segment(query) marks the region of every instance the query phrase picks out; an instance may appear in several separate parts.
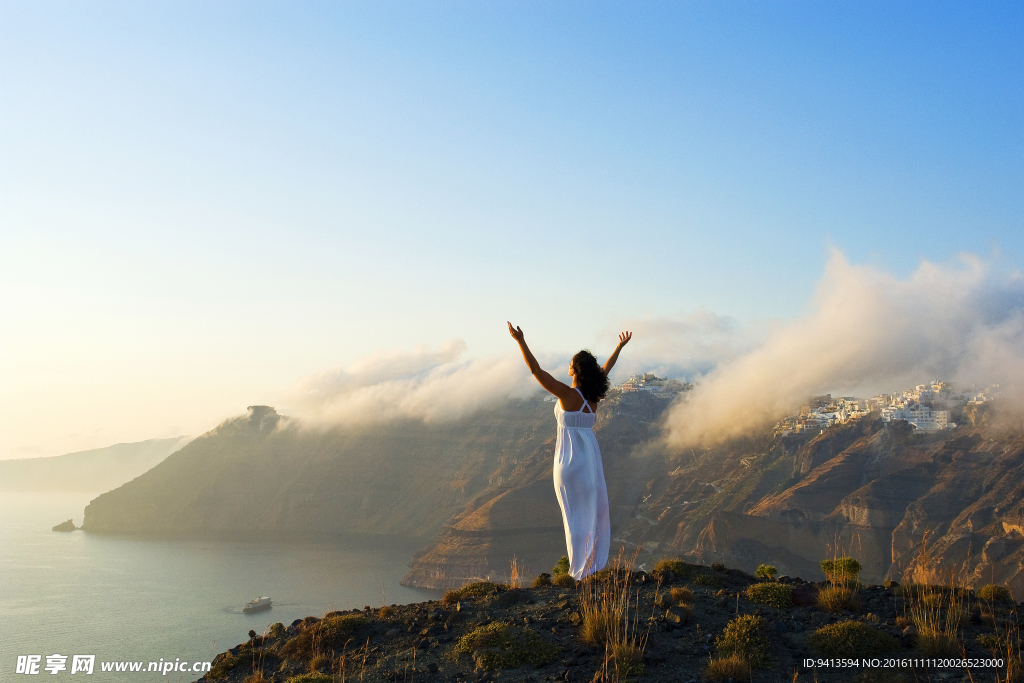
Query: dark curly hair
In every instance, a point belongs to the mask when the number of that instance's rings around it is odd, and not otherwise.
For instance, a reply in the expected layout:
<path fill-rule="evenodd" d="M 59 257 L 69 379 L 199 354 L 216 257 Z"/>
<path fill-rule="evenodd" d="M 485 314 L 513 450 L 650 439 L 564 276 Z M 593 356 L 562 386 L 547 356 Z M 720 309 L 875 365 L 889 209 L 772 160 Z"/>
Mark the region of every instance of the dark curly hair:
<path fill-rule="evenodd" d="M 570 364 L 577 386 L 587 401 L 596 402 L 604 398 L 609 390 L 610 383 L 602 368 L 598 363 L 594 355 L 587 350 L 582 350 L 573 356 Z"/>

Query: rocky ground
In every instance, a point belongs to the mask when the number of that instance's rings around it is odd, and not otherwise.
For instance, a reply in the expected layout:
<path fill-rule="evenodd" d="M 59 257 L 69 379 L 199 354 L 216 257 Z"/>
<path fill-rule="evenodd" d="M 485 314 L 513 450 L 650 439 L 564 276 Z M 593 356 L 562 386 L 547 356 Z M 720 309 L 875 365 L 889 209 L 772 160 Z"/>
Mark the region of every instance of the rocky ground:
<path fill-rule="evenodd" d="M 780 577 L 784 595 L 792 589 L 792 606 L 777 608 L 750 601 L 746 590 L 759 580 L 746 573 L 717 565 L 711 568 L 680 564 L 681 571 L 634 572 L 620 575 L 620 584 L 628 575 L 629 618 L 643 652 L 641 671 L 623 672 L 608 664 L 604 647 L 585 643 L 582 614 L 591 594 L 614 588 L 614 577 L 603 576 L 604 584 L 550 585 L 514 589 L 504 585 L 476 584 L 441 601 L 337 612 L 279 625 L 216 657 L 213 670 L 199 681 L 310 683 L 314 681 L 468 681 L 562 681 L 625 680 L 660 682 L 713 680 L 708 661 L 724 654 L 723 631 L 740 615 L 757 615 L 766 649 L 759 668 L 749 667 L 736 680 L 769 681 L 1006 681 L 1004 669 L 929 666 L 921 642 L 910 619 L 910 598 L 896 585 L 859 587 L 853 608 L 830 614 L 817 605 L 817 593 L 827 585 Z M 1017 606 L 981 600 L 964 591 L 958 656 L 990 660 L 994 653 L 978 643 L 979 636 L 1004 634 L 1016 621 Z M 848 645 L 845 655 L 821 650 L 812 634 L 827 625 L 853 621 L 874 640 L 875 651 L 857 652 L 858 644 Z M 809 666 L 806 660 L 830 656 L 857 657 L 877 656 L 879 665 L 902 659 L 897 668 Z M 671 601 L 669 590 L 686 586 L 692 593 L 692 600 Z M 1006 657 L 1005 647 L 995 655 Z"/>

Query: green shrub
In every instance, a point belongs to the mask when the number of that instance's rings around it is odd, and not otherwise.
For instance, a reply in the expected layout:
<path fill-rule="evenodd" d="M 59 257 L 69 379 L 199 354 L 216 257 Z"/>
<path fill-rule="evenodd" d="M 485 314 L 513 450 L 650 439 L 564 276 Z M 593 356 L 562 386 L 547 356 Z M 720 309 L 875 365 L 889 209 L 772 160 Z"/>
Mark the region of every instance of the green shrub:
<path fill-rule="evenodd" d="M 670 591 L 671 598 L 675 604 L 683 604 L 690 605 L 694 604 L 694 593 L 687 587 L 673 587 Z"/>
<path fill-rule="evenodd" d="M 452 651 L 453 656 L 471 655 L 482 668 L 489 670 L 517 668 L 525 664 L 541 666 L 553 660 L 558 652 L 557 646 L 545 640 L 533 630 L 525 626 L 502 621 L 498 621 L 477 628 L 460 639 Z"/>
<path fill-rule="evenodd" d="M 532 584 L 534 588 L 552 585 L 552 578 L 550 574 L 546 573 L 542 573 L 534 579 L 533 584 Z"/>
<path fill-rule="evenodd" d="M 748 587 L 746 591 L 746 598 L 752 602 L 779 608 L 791 607 L 793 604 L 792 598 L 793 590 L 791 586 L 778 583 L 757 583 Z"/>
<path fill-rule="evenodd" d="M 755 571 L 755 576 L 762 579 L 768 580 L 772 580 L 778 571 L 776 567 L 771 565 L 760 564 Z"/>
<path fill-rule="evenodd" d="M 287 683 L 330 683 L 334 680 L 333 677 L 322 672 L 315 672 L 311 673 L 305 673 L 287 679 Z"/>
<path fill-rule="evenodd" d="M 693 580 L 695 584 L 716 588 L 721 587 L 722 581 L 718 575 L 704 573 L 706 574 L 698 574 Z"/>
<path fill-rule="evenodd" d="M 862 569 L 861 565 L 856 559 L 848 557 L 842 557 L 832 560 L 823 560 L 820 564 L 822 570 L 830 581 L 837 584 L 846 585 L 857 582 L 857 578 Z"/>
<path fill-rule="evenodd" d="M 809 643 L 816 651 L 827 657 L 843 658 L 864 657 L 873 657 L 897 648 L 900 643 L 893 637 L 856 620 L 847 620 L 821 627 L 810 636 Z"/>
<path fill-rule="evenodd" d="M 724 657 L 736 656 L 744 660 L 754 667 L 767 667 L 771 662 L 767 623 L 765 619 L 756 615 L 743 615 L 733 619 L 727 625 L 723 633 L 716 641 L 717 653 Z"/>
<path fill-rule="evenodd" d="M 226 654 L 213 664 L 206 677 L 212 680 L 218 680 L 226 677 L 228 673 L 241 663 L 240 659 L 229 653 L 224 653 Z"/>
<path fill-rule="evenodd" d="M 993 584 L 987 584 L 978 589 L 977 594 L 978 599 L 990 602 L 1001 602 L 1010 604 L 1014 603 L 1012 593 L 1004 586 Z"/>
<path fill-rule="evenodd" d="M 471 583 L 458 589 L 450 590 L 445 593 L 442 599 L 442 603 L 446 604 L 450 604 L 464 600 L 471 600 L 487 596 L 500 591 L 500 585 L 487 581 L 481 581 L 479 582 Z"/>
<path fill-rule="evenodd" d="M 557 576 L 561 574 L 568 574 L 570 569 L 570 562 L 567 556 L 562 556 L 553 568 L 551 573 L 553 576 Z"/>
<path fill-rule="evenodd" d="M 1003 650 L 1006 646 L 1005 640 L 1000 636 L 993 634 L 981 634 L 977 636 L 976 642 L 982 647 L 989 650 L 996 651 Z"/>
<path fill-rule="evenodd" d="M 285 643 L 281 650 L 282 654 L 289 657 L 305 659 L 311 658 L 319 651 L 327 648 L 342 649 L 346 643 L 358 629 L 368 624 L 366 618 L 358 614 L 328 617 L 314 624 L 308 626 L 296 636 Z"/>
<path fill-rule="evenodd" d="M 670 571 L 680 578 L 689 578 L 693 573 L 695 567 L 679 559 L 670 559 L 666 558 L 659 561 L 655 566 L 654 571 L 661 572 Z"/>

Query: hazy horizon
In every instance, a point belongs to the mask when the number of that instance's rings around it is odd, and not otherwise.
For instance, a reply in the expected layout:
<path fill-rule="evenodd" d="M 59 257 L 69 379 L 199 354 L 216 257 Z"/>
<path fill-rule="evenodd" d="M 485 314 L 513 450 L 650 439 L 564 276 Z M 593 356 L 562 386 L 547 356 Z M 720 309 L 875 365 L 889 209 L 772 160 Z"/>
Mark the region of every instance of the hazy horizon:
<path fill-rule="evenodd" d="M 184 434 L 199 435 L 257 403 L 325 420 L 399 414 L 425 420 L 447 420 L 534 389 L 504 324 L 519 324 L 545 366 L 562 374 L 568 355 L 585 346 L 606 357 L 622 328 L 635 331 L 614 378 L 644 369 L 702 381 L 693 404 L 673 411 L 671 438 L 701 438 L 731 419 L 730 394 L 752 391 L 775 416 L 805 392 L 899 389 L 915 379 L 1021 378 L 1024 259 L 1024 8 L 1017 5 L 908 4 L 648 5 L 377 3 L 373 5 L 41 4 L 0 5 L 2 184 L 0 270 L 0 459 L 49 456 Z"/>

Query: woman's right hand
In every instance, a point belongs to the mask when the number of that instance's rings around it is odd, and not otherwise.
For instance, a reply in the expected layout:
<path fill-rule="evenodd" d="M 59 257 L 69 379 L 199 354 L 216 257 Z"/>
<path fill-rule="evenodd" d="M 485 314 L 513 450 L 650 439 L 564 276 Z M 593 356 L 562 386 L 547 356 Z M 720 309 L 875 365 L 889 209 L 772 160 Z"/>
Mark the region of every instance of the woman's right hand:
<path fill-rule="evenodd" d="M 508 327 L 510 335 L 519 343 L 525 343 L 525 337 L 523 332 L 519 326 L 514 328 L 509 321 L 508 323 Z"/>
<path fill-rule="evenodd" d="M 620 348 L 624 346 L 630 341 L 632 334 L 628 331 L 619 334 L 619 341 L 618 345 Z"/>

